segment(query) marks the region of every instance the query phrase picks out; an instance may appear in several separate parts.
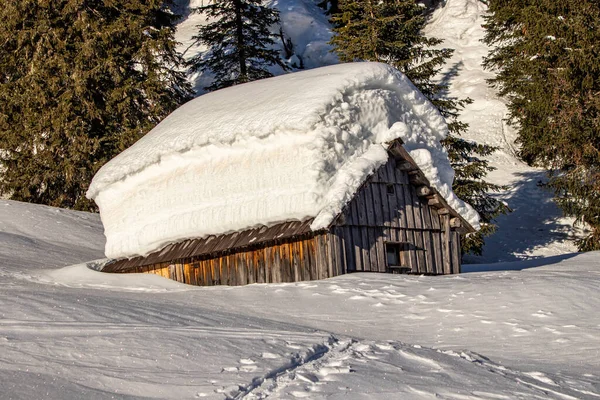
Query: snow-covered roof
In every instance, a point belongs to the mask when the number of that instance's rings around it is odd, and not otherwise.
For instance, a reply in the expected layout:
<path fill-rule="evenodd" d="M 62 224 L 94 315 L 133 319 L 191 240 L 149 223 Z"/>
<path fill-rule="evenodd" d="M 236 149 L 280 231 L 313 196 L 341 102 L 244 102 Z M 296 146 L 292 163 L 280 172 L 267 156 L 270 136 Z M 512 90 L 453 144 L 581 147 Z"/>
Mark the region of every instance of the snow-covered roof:
<path fill-rule="evenodd" d="M 180 107 L 140 140 L 101 168 L 94 178 L 87 194 L 99 205 L 107 239 L 106 252 L 108 257 L 117 258 L 148 254 L 170 243 L 183 239 L 224 233 L 291 220 L 314 218 L 311 228 L 316 230 L 327 227 L 350 199 L 369 174 L 387 161 L 386 143 L 399 138 L 431 183 L 454 209 L 477 229 L 478 214 L 453 194 L 451 187 L 454 174 L 440 142 L 447 134 L 447 126 L 442 116 L 403 74 L 385 64 L 375 63 L 349 63 L 299 72 L 228 88 L 201 96 Z"/>

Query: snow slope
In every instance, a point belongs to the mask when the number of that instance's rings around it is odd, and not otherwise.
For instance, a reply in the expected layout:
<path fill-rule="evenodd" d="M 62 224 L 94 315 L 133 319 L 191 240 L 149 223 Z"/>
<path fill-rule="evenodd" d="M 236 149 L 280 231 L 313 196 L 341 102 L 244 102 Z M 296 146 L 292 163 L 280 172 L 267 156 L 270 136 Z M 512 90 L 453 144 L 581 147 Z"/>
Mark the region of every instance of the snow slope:
<path fill-rule="evenodd" d="M 211 399 L 395 399 L 597 399 L 600 395 L 600 303 L 596 292 L 600 282 L 599 253 L 593 253 L 485 267 L 491 271 L 443 277 L 355 274 L 322 281 L 290 284 L 200 288 L 187 286 L 152 275 L 110 275 L 88 269 L 84 264 L 60 268 L 65 264 L 102 255 L 101 225 L 94 215 L 8 201 L 0 204 L 3 237 L 0 244 L 0 399 L 206 398 Z"/>
<path fill-rule="evenodd" d="M 456 49 L 440 78 L 450 85 L 450 95 L 461 98 L 470 97 L 475 101 L 466 107 L 460 118 L 471 125 L 464 138 L 500 147 L 490 158 L 490 164 L 496 168 L 488 177 L 491 182 L 509 186 L 507 190 L 499 195 L 515 212 L 498 218 L 499 231 L 487 239 L 482 259 L 473 257 L 470 261 L 483 262 L 510 261 L 562 254 L 577 251 L 572 241 L 579 233 L 573 226 L 573 218 L 562 218 L 562 213 L 552 200 L 552 193 L 542 186 L 547 181 L 544 171 L 530 167 L 519 161 L 516 155 L 516 131 L 504 121 L 507 114 L 506 104 L 485 81 L 494 77 L 493 71 L 484 71 L 481 62 L 488 52 L 487 46 L 482 42 L 485 32 L 482 26 L 487 6 L 478 0 L 447 0 L 433 15 L 425 32 L 427 35 L 444 39 L 441 46 Z"/>
<path fill-rule="evenodd" d="M 106 255 L 112 259 L 148 254 L 178 240 L 215 235 L 293 220 L 313 219 L 311 230 L 326 229 L 371 173 L 386 162 L 388 142 L 399 138 L 430 182 L 452 207 L 477 229 L 479 215 L 452 192 L 454 173 L 441 142 L 447 136 L 447 125 L 438 111 L 412 84 L 403 74 L 386 64 L 359 62 L 317 68 L 239 85 L 202 95 L 180 107 L 137 142 L 102 167 L 94 177 L 87 194 L 99 207 L 107 238 Z"/>

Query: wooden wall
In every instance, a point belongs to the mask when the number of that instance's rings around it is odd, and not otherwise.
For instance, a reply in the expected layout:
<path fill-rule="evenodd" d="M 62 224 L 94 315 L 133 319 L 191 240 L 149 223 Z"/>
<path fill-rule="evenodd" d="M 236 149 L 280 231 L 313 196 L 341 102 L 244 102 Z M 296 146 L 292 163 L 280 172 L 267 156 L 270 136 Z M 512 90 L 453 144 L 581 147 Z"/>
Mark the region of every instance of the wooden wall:
<path fill-rule="evenodd" d="M 174 262 L 157 264 L 146 266 L 136 267 L 134 271 L 130 270 L 124 272 L 152 273 L 184 283 L 203 286 L 222 285 L 242 285 L 254 283 L 274 283 L 304 281 L 322 279 L 339 275 L 343 271 L 333 269 L 332 254 L 329 244 L 329 235 L 321 233 L 311 238 L 307 238 L 259 247 L 236 253 L 224 254 L 212 258 L 200 257 L 178 260 Z"/>
<path fill-rule="evenodd" d="M 391 157 L 387 164 L 380 168 L 362 187 L 346 208 L 331 231 L 330 238 L 336 269 L 346 272 L 360 271 L 391 272 L 387 269 L 385 242 L 407 243 L 406 259 L 412 273 L 435 274 L 459 273 L 460 269 L 460 234 L 450 228 L 450 215 L 444 214 L 428 204 L 428 200 L 423 196 L 419 196 L 415 185 L 411 184 L 408 173 L 399 168 Z"/>

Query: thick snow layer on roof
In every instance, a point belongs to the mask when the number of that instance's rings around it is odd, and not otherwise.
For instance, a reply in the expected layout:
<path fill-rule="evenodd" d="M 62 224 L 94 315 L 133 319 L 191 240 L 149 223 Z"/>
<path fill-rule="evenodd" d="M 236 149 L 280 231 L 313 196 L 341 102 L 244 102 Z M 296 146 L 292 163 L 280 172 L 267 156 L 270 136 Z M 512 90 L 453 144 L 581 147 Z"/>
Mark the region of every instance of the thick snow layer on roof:
<path fill-rule="evenodd" d="M 383 63 L 349 63 L 290 74 L 237 86 L 204 95 L 182 106 L 136 143 L 103 167 L 94 178 L 87 195 L 99 205 L 107 239 L 106 256 L 116 258 L 147 254 L 177 240 L 223 233 L 290 220 L 315 218 L 311 228 L 315 230 L 327 227 L 370 173 L 387 161 L 386 143 L 399 137 L 430 181 L 446 199 L 451 206 L 477 228 L 478 214 L 453 194 L 451 186 L 454 175 L 440 141 L 447 133 L 447 126 L 439 113 L 403 74 Z"/>

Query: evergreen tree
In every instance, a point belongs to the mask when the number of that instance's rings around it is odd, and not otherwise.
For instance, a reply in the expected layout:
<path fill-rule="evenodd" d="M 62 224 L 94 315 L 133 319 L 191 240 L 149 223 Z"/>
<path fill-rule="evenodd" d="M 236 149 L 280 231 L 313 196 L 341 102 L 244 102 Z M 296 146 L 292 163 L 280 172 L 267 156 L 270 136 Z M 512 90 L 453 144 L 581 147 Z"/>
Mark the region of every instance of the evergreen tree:
<path fill-rule="evenodd" d="M 495 231 L 494 218 L 510 211 L 505 204 L 492 197 L 489 193 L 498 191 L 504 188 L 485 181 L 486 173 L 494 169 L 482 158 L 496 151 L 495 147 L 473 143 L 460 138 L 460 134 L 467 129 L 468 125 L 458 120 L 460 110 L 472 100 L 468 99 L 460 100 L 444 96 L 448 87 L 436 81 L 435 77 L 452 54 L 453 50 L 433 48 L 443 42 L 439 39 L 426 37 L 422 33 L 426 20 L 426 11 L 413 0 L 339 0 L 340 13 L 332 18 L 335 35 L 331 42 L 341 61 L 348 62 L 360 60 L 386 62 L 401 71 L 414 83 L 416 87 L 436 105 L 448 123 L 450 134 L 443 143 L 448 152 L 451 164 L 456 173 L 453 188 L 457 195 L 470 204 L 479 212 L 483 228 L 475 234 L 469 235 L 463 240 L 463 251 L 481 254 L 484 237 Z"/>
<path fill-rule="evenodd" d="M 214 76 L 214 82 L 204 89 L 211 91 L 238 84 L 265 78 L 273 76 L 268 70 L 269 66 L 278 65 L 285 70 L 289 69 L 281 60 L 279 52 L 272 48 L 275 41 L 269 30 L 271 26 L 279 23 L 279 14 L 277 10 L 261 5 L 261 0 L 215 0 L 212 4 L 194 9 L 194 12 L 204 13 L 213 21 L 205 25 L 198 25 L 198 34 L 192 38 L 197 42 L 209 46 L 209 51 L 204 54 L 198 54 L 189 61 L 192 71 L 212 72 Z"/>
<path fill-rule="evenodd" d="M 592 229 L 591 235 L 578 242 L 580 250 L 600 249 L 600 53 L 597 46 L 600 41 L 600 4 L 594 0 L 537 1 L 529 0 L 491 0 L 485 26 L 487 30 L 485 41 L 492 48 L 483 65 L 497 71 L 497 77 L 490 82 L 508 101 L 509 121 L 517 130 L 521 157 L 529 164 L 547 168 L 550 172 L 550 186 L 554 189 L 558 203 L 566 214 L 588 224 Z"/>
<path fill-rule="evenodd" d="M 94 174 L 104 163 L 129 146 L 189 97 L 190 89 L 183 74 L 175 70 L 182 63 L 175 51 L 173 22 L 175 17 L 169 10 L 167 2 L 155 0 L 143 1 L 123 0 L 101 1 L 75 0 L 35 0 L 9 1 L 0 1 L 0 151 L 0 194 L 18 200 L 91 211 L 96 207 L 84 196 Z"/>

